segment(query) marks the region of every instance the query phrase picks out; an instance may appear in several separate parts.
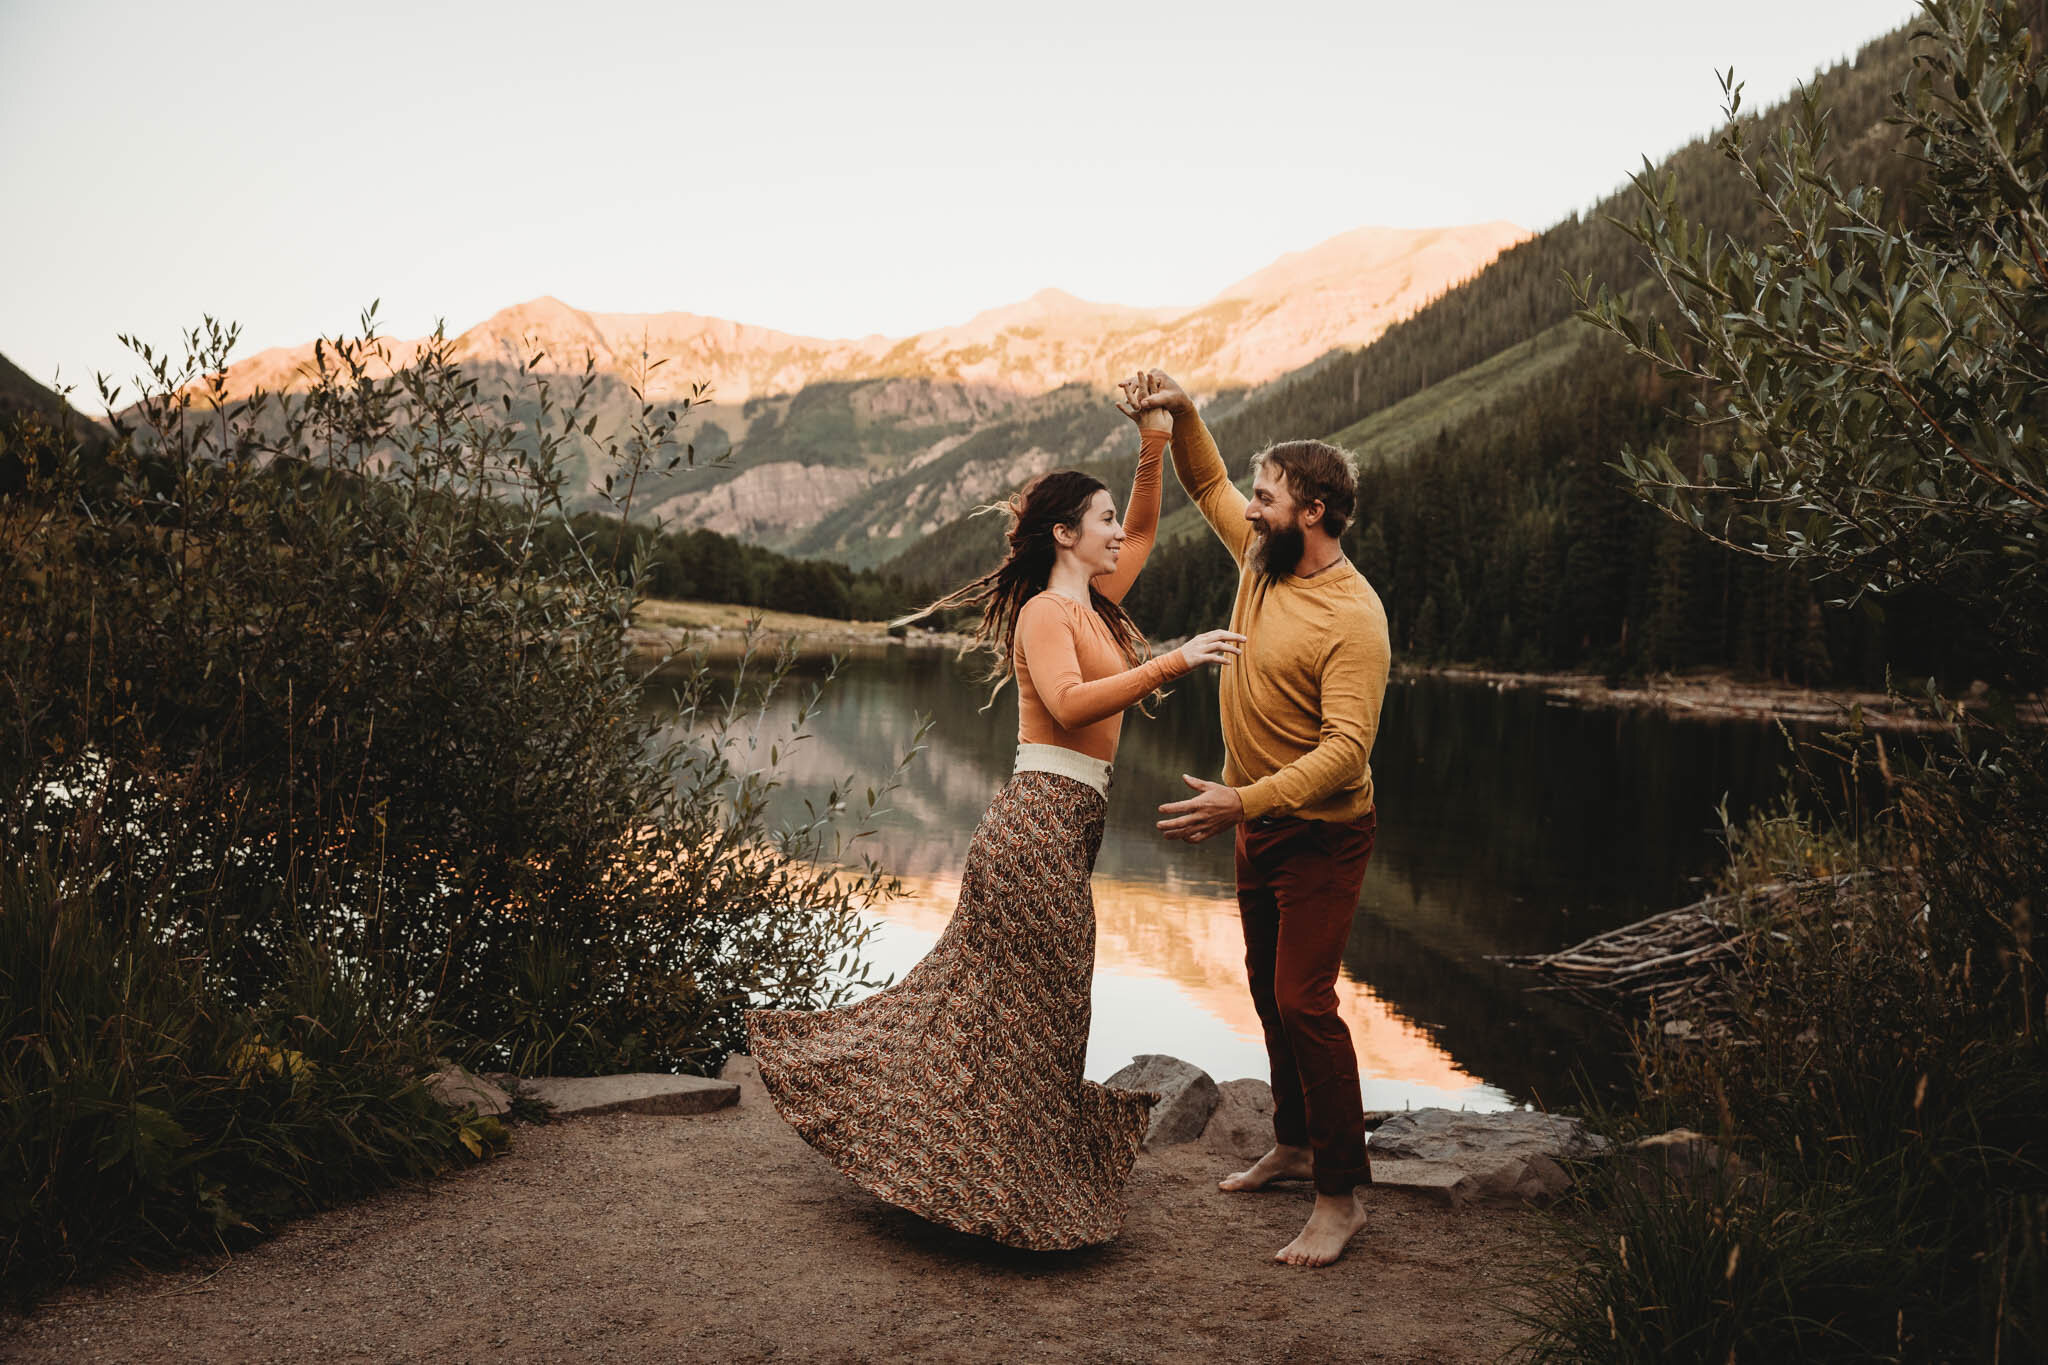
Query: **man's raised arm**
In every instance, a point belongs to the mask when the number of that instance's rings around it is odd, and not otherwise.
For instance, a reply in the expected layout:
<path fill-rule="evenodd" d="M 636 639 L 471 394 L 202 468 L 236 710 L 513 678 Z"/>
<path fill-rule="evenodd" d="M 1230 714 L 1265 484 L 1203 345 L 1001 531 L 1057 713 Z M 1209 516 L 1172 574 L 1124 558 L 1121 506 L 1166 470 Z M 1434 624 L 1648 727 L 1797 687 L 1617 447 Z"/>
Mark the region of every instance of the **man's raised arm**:
<path fill-rule="evenodd" d="M 1248 499 L 1233 486 L 1218 448 L 1185 391 L 1159 369 L 1147 373 L 1147 395 L 1136 403 L 1140 409 L 1163 408 L 1173 414 L 1172 451 L 1175 471 L 1185 490 L 1234 557 L 1241 560 L 1254 531 L 1244 514 Z"/>

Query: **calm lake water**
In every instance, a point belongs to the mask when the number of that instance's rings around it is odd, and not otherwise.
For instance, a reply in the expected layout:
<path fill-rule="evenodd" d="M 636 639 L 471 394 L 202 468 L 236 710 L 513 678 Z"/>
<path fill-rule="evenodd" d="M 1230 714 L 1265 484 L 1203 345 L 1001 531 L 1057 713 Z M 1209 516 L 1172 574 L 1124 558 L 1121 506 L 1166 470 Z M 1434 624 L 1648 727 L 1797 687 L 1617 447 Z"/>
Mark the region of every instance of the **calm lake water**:
<path fill-rule="evenodd" d="M 1423 678 L 1390 687 L 1373 758 L 1379 815 L 1377 843 L 1345 954 L 1339 1005 L 1354 1035 L 1368 1108 L 1437 1104 L 1483 1109 L 1571 1101 L 1585 1078 L 1605 1087 L 1621 1075 L 1620 1039 L 1580 1006 L 1529 990 L 1531 977 L 1490 963 L 1488 955 L 1549 950 L 1690 899 L 1720 857 L 1718 803 L 1739 815 L 1778 796 L 1786 742 L 1773 726 L 1565 706 L 1531 692 Z M 1230 843 L 1167 844 L 1153 828 L 1158 803 L 1180 798 L 1182 772 L 1216 779 L 1224 761 L 1212 677 L 1187 677 L 1151 716 L 1128 715 L 1094 884 L 1099 939 L 1088 1075 L 1101 1080 L 1141 1052 L 1183 1056 L 1220 1079 L 1266 1075 L 1260 1030 L 1245 988 Z M 899 975 L 935 943 L 955 904 L 959 871 L 976 822 L 1013 765 L 1017 719 L 1010 691 L 986 714 L 972 670 L 942 652 L 893 649 L 847 660 L 825 693 L 807 739 L 783 750 L 787 810 L 848 776 L 877 782 L 909 746 L 922 715 L 935 724 L 869 848 L 909 889 L 882 912 L 870 955 L 882 972 Z M 770 708 L 767 733 L 783 731 L 798 706 L 794 690 Z"/>

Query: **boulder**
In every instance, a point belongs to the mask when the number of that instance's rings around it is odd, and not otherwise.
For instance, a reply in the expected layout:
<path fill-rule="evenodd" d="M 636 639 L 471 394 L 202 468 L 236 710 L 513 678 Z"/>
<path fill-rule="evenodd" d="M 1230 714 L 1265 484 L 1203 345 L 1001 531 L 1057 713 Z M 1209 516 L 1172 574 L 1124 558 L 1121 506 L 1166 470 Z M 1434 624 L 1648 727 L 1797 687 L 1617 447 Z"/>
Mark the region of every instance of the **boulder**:
<path fill-rule="evenodd" d="M 471 1073 L 458 1065 L 448 1064 L 424 1080 L 425 1087 L 441 1103 L 457 1110 L 473 1105 L 480 1116 L 502 1116 L 511 1108 L 510 1098 L 504 1089 Z"/>
<path fill-rule="evenodd" d="M 1479 1182 L 1452 1163 L 1404 1160 L 1374 1157 L 1371 1164 L 1374 1188 L 1395 1188 L 1423 1194 L 1446 1206 L 1457 1207 L 1480 1198 Z"/>
<path fill-rule="evenodd" d="M 734 1053 L 729 1055 L 720 1071 L 718 1079 L 741 1084 L 760 1084 L 761 1077 L 758 1063 L 746 1053 Z"/>
<path fill-rule="evenodd" d="M 1376 1183 L 1428 1189 L 1453 1204 L 1490 1199 L 1537 1199 L 1559 1194 L 1572 1183 L 1565 1163 L 1597 1157 L 1607 1149 L 1607 1140 L 1589 1132 L 1575 1119 L 1529 1111 L 1478 1113 L 1430 1108 L 1389 1117 L 1370 1134 L 1368 1146 Z"/>
<path fill-rule="evenodd" d="M 1275 1105 L 1271 1088 L 1264 1080 L 1240 1079 L 1220 1083 L 1220 1098 L 1201 1136 L 1204 1150 L 1249 1160 L 1258 1158 L 1272 1147 L 1275 1138 L 1272 1123 Z"/>
<path fill-rule="evenodd" d="M 1158 1097 L 1143 1144 L 1150 1151 L 1199 1139 L 1221 1098 L 1218 1086 L 1206 1072 L 1180 1059 L 1158 1054 L 1139 1055 L 1104 1082 L 1110 1088 L 1157 1093 Z"/>
<path fill-rule="evenodd" d="M 700 1114 L 737 1103 L 740 1089 L 734 1081 L 655 1073 L 632 1073 L 593 1077 L 536 1077 L 525 1082 L 524 1092 L 551 1106 L 558 1117 L 622 1112 L 666 1116 Z"/>
<path fill-rule="evenodd" d="M 1652 1190 L 1667 1188 L 1672 1192 L 1699 1193 L 1725 1181 L 1741 1186 L 1753 1178 L 1754 1172 L 1736 1155 L 1723 1149 L 1719 1144 L 1692 1129 L 1678 1128 L 1637 1140 L 1626 1147 L 1621 1155 L 1621 1174 Z"/>

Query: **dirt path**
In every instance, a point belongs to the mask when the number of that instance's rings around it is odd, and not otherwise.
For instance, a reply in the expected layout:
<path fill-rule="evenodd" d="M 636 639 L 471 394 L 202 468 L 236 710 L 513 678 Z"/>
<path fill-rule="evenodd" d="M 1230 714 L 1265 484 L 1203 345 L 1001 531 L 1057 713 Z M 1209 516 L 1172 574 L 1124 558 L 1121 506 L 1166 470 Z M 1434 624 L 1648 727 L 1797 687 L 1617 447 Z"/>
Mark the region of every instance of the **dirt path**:
<path fill-rule="evenodd" d="M 857 1191 L 781 1122 L 756 1082 L 746 1082 L 739 1107 L 696 1118 L 598 1117 L 517 1130 L 510 1156 L 422 1187 L 396 1191 L 302 1222 L 233 1261 L 73 1288 L 29 1318 L 0 1324 L 0 1356 L 23 1361 L 925 1361 L 1474 1361 L 1495 1359 L 1521 1335 L 1510 1314 L 1516 1268 L 1544 1246 L 1539 1217 L 1522 1209 L 1445 1209 L 1407 1192 L 1375 1192 L 1371 1223 L 1344 1262 L 1323 1272 L 1289 1269 L 1266 1260 L 1306 1216 L 1306 1192 L 1223 1197 L 1212 1186 L 1221 1158 L 1184 1147 L 1139 1159 L 1126 1233 L 1108 1247 L 1057 1256 L 1018 1253 L 936 1228 Z"/>

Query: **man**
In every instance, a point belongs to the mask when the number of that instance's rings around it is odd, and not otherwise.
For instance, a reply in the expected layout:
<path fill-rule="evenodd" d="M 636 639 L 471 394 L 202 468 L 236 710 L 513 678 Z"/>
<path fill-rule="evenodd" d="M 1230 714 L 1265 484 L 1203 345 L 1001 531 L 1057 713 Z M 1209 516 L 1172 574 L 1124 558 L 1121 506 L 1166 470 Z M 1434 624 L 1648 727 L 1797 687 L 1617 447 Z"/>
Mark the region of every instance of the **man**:
<path fill-rule="evenodd" d="M 1161 371 L 1141 376 L 1143 395 L 1133 406 L 1171 412 L 1173 462 L 1181 482 L 1242 569 L 1229 628 L 1247 637 L 1240 659 L 1220 673 L 1220 713 L 1227 754 L 1222 784 L 1184 776 L 1196 796 L 1160 807 L 1165 837 L 1198 842 L 1235 827 L 1238 892 L 1250 989 L 1264 1030 L 1275 1097 L 1275 1146 L 1249 1169 L 1221 1180 L 1223 1191 L 1256 1191 L 1277 1180 L 1313 1178 L 1316 1204 L 1304 1230 L 1274 1258 L 1301 1267 L 1333 1263 L 1366 1219 L 1360 1188 L 1370 1183 L 1356 1054 L 1336 1004 L 1335 982 L 1374 839 L 1376 806 L 1369 762 L 1389 671 L 1390 645 L 1385 612 L 1375 591 L 1344 555 L 1338 539 L 1355 509 L 1356 471 L 1352 456 L 1320 441 L 1286 441 L 1254 456 L 1252 497 L 1239 493 L 1189 396 Z"/>

